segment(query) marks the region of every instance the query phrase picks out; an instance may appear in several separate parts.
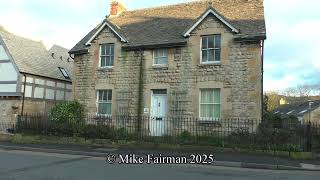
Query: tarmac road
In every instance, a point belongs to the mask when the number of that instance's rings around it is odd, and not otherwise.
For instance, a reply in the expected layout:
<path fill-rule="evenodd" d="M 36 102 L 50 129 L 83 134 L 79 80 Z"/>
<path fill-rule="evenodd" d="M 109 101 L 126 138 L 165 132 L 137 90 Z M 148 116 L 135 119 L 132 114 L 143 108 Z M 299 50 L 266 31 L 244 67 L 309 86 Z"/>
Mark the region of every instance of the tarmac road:
<path fill-rule="evenodd" d="M 172 179 L 177 180 L 231 180 L 235 179 L 240 180 L 271 180 L 277 179 L 286 180 L 284 179 L 297 180 L 305 179 L 312 180 L 318 180 L 320 176 L 320 172 L 314 171 L 280 171 L 237 168 L 218 167 L 212 166 L 188 165 L 149 165 L 145 164 L 141 165 L 125 165 L 113 164 L 113 165 L 106 163 L 105 158 L 101 158 L 73 155 L 32 152 L 9 150 L 0 150 L 0 179 L 3 180 L 89 180 L 103 180 L 107 179 L 116 180 L 125 180 L 123 179 L 134 180 L 149 179 L 156 180 L 168 180 Z"/>

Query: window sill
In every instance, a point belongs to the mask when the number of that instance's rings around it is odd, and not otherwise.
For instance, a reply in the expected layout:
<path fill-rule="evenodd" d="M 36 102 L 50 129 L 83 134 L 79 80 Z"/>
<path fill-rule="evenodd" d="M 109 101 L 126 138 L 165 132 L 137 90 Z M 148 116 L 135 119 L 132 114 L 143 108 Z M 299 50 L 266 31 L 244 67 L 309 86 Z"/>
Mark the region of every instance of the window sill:
<path fill-rule="evenodd" d="M 102 114 L 96 114 L 96 116 L 92 119 L 96 120 L 100 120 L 105 121 L 107 120 L 108 121 L 112 120 L 112 115 Z"/>
<path fill-rule="evenodd" d="M 154 69 L 167 70 L 168 70 L 168 65 L 153 65 L 152 68 Z"/>
<path fill-rule="evenodd" d="M 114 69 L 114 67 L 100 67 L 96 69 L 98 70 L 96 71 L 105 71 L 103 72 L 108 71 L 113 71 Z"/>
<path fill-rule="evenodd" d="M 212 63 L 201 63 L 197 66 L 201 67 L 214 66 L 221 66 L 222 65 L 221 62 L 216 62 Z"/>
<path fill-rule="evenodd" d="M 221 126 L 221 122 L 218 120 L 201 120 L 201 118 L 198 122 L 199 124 L 206 125 L 213 125 L 219 127 Z"/>

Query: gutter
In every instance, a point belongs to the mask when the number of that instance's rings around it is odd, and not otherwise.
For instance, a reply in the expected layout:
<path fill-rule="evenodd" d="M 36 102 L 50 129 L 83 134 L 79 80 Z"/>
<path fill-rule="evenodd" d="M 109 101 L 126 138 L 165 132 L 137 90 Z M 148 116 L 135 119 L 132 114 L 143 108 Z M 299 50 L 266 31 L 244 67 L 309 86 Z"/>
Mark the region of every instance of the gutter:
<path fill-rule="evenodd" d="M 241 36 L 234 38 L 234 41 L 237 41 L 244 42 L 242 41 L 247 42 L 253 42 L 262 41 L 266 40 L 266 36 L 264 35 L 258 35 L 256 36 Z"/>
<path fill-rule="evenodd" d="M 138 105 L 137 112 L 138 120 L 137 127 L 139 134 L 141 131 L 142 114 L 143 94 L 144 94 L 143 91 L 144 85 L 143 78 L 144 80 L 144 75 L 143 70 L 144 72 L 143 63 L 144 65 L 143 60 L 144 49 L 139 49 L 139 53 L 138 51 L 140 58 L 139 77 L 138 92 Z"/>
<path fill-rule="evenodd" d="M 28 75 L 40 77 L 53 80 L 55 81 L 58 80 L 60 81 L 72 83 L 72 79 L 63 79 L 65 80 L 62 79 L 50 77 L 37 74 L 33 74 L 25 72 L 20 72 L 26 75 Z"/>
<path fill-rule="evenodd" d="M 147 49 L 163 48 L 167 48 L 182 47 L 186 46 L 187 42 L 186 41 L 182 41 L 180 42 L 169 43 L 155 44 L 150 44 L 144 45 L 144 44 L 128 46 L 124 46 L 122 47 L 124 50 L 128 50 L 135 51 L 133 50 L 139 51 Z M 71 58 L 73 59 L 75 58 L 71 57 L 71 54 L 78 55 L 85 54 L 89 52 L 88 49 L 81 49 L 83 50 L 71 51 L 68 52 Z"/>
<path fill-rule="evenodd" d="M 264 94 L 263 92 L 264 86 L 263 82 L 264 84 L 264 40 L 261 40 L 260 46 L 261 48 L 261 119 L 263 122 L 264 118 Z"/>
<path fill-rule="evenodd" d="M 142 48 L 144 50 L 148 49 L 165 48 L 183 47 L 188 43 L 186 41 L 182 41 L 182 42 L 169 43 L 155 44 L 142 45 L 128 46 L 123 46 L 123 49 L 128 50 L 139 50 L 139 52 Z"/>

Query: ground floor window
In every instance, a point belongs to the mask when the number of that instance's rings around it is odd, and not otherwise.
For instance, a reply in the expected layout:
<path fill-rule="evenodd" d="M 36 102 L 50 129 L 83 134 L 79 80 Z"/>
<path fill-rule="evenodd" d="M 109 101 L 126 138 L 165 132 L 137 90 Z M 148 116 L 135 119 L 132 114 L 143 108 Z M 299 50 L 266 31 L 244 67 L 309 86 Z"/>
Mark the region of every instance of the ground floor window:
<path fill-rule="evenodd" d="M 99 90 L 97 93 L 97 98 L 98 112 L 96 112 L 100 115 L 112 115 L 112 90 Z"/>
<path fill-rule="evenodd" d="M 220 109 L 221 111 L 220 94 L 220 89 L 201 89 L 200 92 L 200 114 L 200 118 L 203 120 L 216 120 L 221 117 Z"/>

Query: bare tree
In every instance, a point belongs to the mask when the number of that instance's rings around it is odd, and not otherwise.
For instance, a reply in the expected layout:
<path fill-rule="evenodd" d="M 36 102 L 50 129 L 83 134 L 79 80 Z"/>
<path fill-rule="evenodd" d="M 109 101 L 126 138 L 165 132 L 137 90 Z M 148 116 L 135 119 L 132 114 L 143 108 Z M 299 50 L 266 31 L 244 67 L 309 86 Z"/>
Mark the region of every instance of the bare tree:
<path fill-rule="evenodd" d="M 268 107 L 268 111 L 271 111 L 279 107 L 280 106 L 280 102 L 281 96 L 278 91 L 271 91 L 267 93 L 266 94 L 267 98 L 268 96 L 268 103 L 267 101 Z"/>
<path fill-rule="evenodd" d="M 320 94 L 320 84 L 301 84 L 295 87 L 291 87 L 284 90 L 282 92 L 283 95 L 289 97 L 302 97 L 319 96 Z"/>
<path fill-rule="evenodd" d="M 302 85 L 298 85 L 296 89 L 297 89 L 298 95 L 300 97 L 309 97 L 312 90 L 312 85 L 304 84 Z"/>
<path fill-rule="evenodd" d="M 297 95 L 297 89 L 292 87 L 288 88 L 287 88 L 284 90 L 282 92 L 283 95 L 289 97 L 293 97 Z"/>

